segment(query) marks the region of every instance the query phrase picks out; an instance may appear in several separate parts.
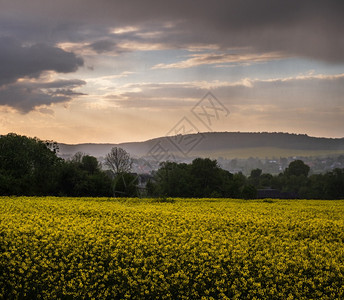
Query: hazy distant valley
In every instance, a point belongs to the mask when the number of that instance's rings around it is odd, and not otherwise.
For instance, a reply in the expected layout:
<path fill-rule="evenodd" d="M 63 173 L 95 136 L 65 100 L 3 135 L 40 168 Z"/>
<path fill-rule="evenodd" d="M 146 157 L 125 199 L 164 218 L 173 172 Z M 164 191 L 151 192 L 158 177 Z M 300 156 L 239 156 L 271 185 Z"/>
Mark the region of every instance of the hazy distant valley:
<path fill-rule="evenodd" d="M 139 173 L 147 173 L 158 168 L 160 162 L 165 161 L 190 162 L 197 157 L 209 157 L 213 159 L 217 159 L 221 167 L 234 173 L 241 172 L 248 174 L 253 168 L 260 168 L 265 172 L 276 174 L 284 170 L 293 159 L 300 158 L 310 165 L 313 172 L 318 173 L 327 171 L 337 167 L 344 168 L 344 138 L 319 138 L 302 135 L 283 133 L 251 133 L 229 132 L 211 132 L 158 138 L 140 142 L 135 142 L 115 144 L 59 144 L 59 156 L 65 159 L 71 158 L 76 152 L 82 152 L 97 157 L 100 162 L 113 147 L 120 147 L 128 151 L 134 159 L 133 171 Z"/>

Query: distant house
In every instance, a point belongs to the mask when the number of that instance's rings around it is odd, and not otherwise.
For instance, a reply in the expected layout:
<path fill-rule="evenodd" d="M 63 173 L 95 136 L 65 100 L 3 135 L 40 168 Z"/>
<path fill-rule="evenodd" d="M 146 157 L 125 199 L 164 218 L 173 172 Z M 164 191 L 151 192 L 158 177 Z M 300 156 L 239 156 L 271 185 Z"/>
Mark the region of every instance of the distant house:
<path fill-rule="evenodd" d="M 298 199 L 299 197 L 296 193 L 284 192 L 282 192 L 276 189 L 258 189 L 257 192 L 257 198 L 260 199 L 268 198 L 279 199 Z"/>

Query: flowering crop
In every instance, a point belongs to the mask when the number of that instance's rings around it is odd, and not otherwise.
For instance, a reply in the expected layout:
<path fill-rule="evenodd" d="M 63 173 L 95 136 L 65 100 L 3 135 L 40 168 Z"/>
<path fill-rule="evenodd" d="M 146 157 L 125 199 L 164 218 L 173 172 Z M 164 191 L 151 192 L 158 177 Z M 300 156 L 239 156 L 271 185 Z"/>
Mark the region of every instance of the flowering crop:
<path fill-rule="evenodd" d="M 161 202 L 150 199 L 54 198 L 0 197 L 0 299 L 24 298 L 43 299 L 66 298 L 95 299 L 213 299 L 265 299 L 344 299 L 344 201 L 287 200 L 267 201 L 261 200 L 251 201 L 227 199 L 177 199 L 173 201 Z"/>

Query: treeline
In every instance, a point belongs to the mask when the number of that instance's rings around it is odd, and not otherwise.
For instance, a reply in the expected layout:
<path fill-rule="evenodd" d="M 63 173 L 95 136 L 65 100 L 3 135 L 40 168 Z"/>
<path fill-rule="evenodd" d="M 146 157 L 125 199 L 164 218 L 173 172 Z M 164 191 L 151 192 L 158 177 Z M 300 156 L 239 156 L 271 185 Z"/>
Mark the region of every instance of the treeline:
<path fill-rule="evenodd" d="M 344 199 L 344 169 L 338 169 L 322 174 L 309 175 L 310 168 L 301 160 L 296 160 L 290 163 L 284 172 L 276 176 L 267 173 L 263 174 L 261 169 L 256 169 L 252 170 L 250 175 L 246 177 L 241 173 L 233 174 L 220 168 L 215 160 L 197 158 L 190 164 L 167 162 L 163 163 L 160 168 L 156 173 L 152 182 L 147 185 L 149 194 L 156 196 L 181 197 L 223 197 L 253 199 L 259 197 L 298 198 L 313 199 Z"/>
<path fill-rule="evenodd" d="M 62 196 L 113 196 L 112 187 L 113 181 L 107 172 L 102 171 L 101 167 L 96 158 L 88 155 L 75 155 L 72 160 L 66 161 L 57 157 L 56 153 L 57 149 L 56 144 L 49 142 L 44 142 L 38 139 L 17 135 L 12 133 L 0 138 L 0 195 L 16 195 L 39 196 L 49 195 Z"/>
<path fill-rule="evenodd" d="M 12 195 L 43 196 L 47 195 L 62 196 L 112 196 L 135 197 L 140 196 L 163 197 L 222 197 L 251 199 L 262 196 L 261 191 L 272 190 L 278 191 L 283 197 L 321 199 L 337 199 L 344 198 L 344 169 L 336 169 L 325 174 L 309 175 L 310 168 L 300 160 L 293 161 L 285 171 L 276 176 L 269 174 L 264 174 L 261 169 L 254 169 L 249 176 L 245 176 L 241 173 L 233 174 L 220 168 L 216 160 L 197 158 L 190 164 L 170 162 L 165 162 L 161 164 L 159 169 L 150 177 L 145 187 L 139 186 L 140 176 L 130 173 L 131 158 L 122 148 L 113 148 L 107 157 L 108 170 L 103 170 L 102 166 L 95 157 L 78 152 L 71 160 L 64 160 L 55 155 L 58 149 L 56 143 L 18 135 L 12 133 L 0 138 L 0 195 Z"/>

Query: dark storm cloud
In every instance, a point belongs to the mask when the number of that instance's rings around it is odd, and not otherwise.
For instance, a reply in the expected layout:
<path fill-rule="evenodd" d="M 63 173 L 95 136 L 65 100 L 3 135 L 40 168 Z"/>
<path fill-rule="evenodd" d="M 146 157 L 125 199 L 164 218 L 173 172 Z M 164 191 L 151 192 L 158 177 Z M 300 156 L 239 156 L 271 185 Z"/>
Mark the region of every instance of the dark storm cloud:
<path fill-rule="evenodd" d="M 31 82 L 19 82 L 5 85 L 0 88 L 0 105 L 9 106 L 23 113 L 26 113 L 42 105 L 49 105 L 53 103 L 57 103 L 66 102 L 77 96 L 84 95 L 72 90 L 87 83 L 81 80 L 57 80 L 59 81 L 41 83 Z"/>
<path fill-rule="evenodd" d="M 41 44 L 35 44 L 31 46 L 23 46 L 17 41 L 12 38 L 5 37 L 7 38 L 0 38 L 0 87 L 5 84 L 14 82 L 23 77 L 33 78 L 37 78 L 45 71 L 54 71 L 60 73 L 67 73 L 76 71 L 79 66 L 83 65 L 83 60 L 79 58 L 73 53 L 65 51 L 59 48 Z"/>
<path fill-rule="evenodd" d="M 7 37 L 0 37 L 0 105 L 4 105 L 12 107 L 22 112 L 27 112 L 34 109 L 39 106 L 53 103 L 69 101 L 80 93 L 74 93 L 73 89 L 86 83 L 84 81 L 76 80 L 59 80 L 52 82 L 39 82 L 40 76 L 47 71 L 53 71 L 59 73 L 68 73 L 76 71 L 78 67 L 83 65 L 83 60 L 73 53 L 65 51 L 59 48 L 43 44 L 22 45 L 20 42 L 13 38 Z M 37 79 L 37 82 L 32 82 L 28 79 Z"/>
<path fill-rule="evenodd" d="M 344 62 L 344 37 L 341 32 L 344 24 L 344 2 L 336 0 L 323 1 L 269 0 L 224 0 L 212 1 L 206 0 L 192 1 L 181 0 L 169 1 L 147 0 L 115 1 L 75 0 L 71 2 L 66 0 L 54 1 L 38 0 L 26 1 L 2 0 L 0 16 L 4 23 L 2 27 L 4 32 L 15 32 L 25 38 L 23 32 L 27 31 L 28 36 L 54 41 L 78 41 L 99 38 L 105 39 L 111 37 L 110 28 L 125 26 L 137 26 L 141 28 L 154 30 L 161 29 L 164 23 L 172 22 L 176 26 L 163 29 L 167 33 L 150 39 L 151 42 L 164 43 L 174 47 L 182 47 L 198 44 L 214 44 L 225 49 L 233 47 L 247 47 L 260 52 L 282 51 L 289 55 L 301 56 L 331 62 Z"/>

